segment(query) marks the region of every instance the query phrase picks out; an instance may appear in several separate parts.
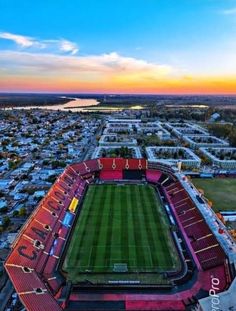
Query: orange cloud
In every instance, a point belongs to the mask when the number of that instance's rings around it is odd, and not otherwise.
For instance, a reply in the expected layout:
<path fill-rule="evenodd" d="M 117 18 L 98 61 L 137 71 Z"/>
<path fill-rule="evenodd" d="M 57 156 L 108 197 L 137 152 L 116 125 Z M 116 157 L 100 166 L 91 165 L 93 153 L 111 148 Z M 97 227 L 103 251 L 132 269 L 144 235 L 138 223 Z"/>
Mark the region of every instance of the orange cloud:
<path fill-rule="evenodd" d="M 97 93 L 135 93 L 168 94 L 236 94 L 236 76 L 200 76 L 187 74 L 183 74 L 182 71 L 165 64 L 157 64 L 130 57 L 125 57 L 115 53 L 87 56 L 67 56 L 48 54 L 31 53 L 7 51 L 0 52 L 0 91 L 19 92 L 72 92 L 77 93 L 81 92 L 86 93 L 90 92 Z"/>
<path fill-rule="evenodd" d="M 1 91 L 8 91 L 12 92 L 16 91 L 29 92 L 57 92 L 90 93 L 88 92 L 97 93 L 134 93 L 157 94 L 235 94 L 236 86 L 236 78 L 226 78 L 222 77 L 214 78 L 211 77 L 207 78 L 200 78 L 202 77 L 188 79 L 184 78 L 166 79 L 155 81 L 150 80 L 144 81 L 143 79 L 139 80 L 136 76 L 134 80 L 120 77 L 114 77 L 110 80 L 108 79 L 104 79 L 100 81 L 78 81 L 78 79 L 58 77 L 48 77 L 47 79 L 39 77 L 31 76 L 24 77 L 20 76 L 8 76 L 8 78 L 0 78 Z"/>

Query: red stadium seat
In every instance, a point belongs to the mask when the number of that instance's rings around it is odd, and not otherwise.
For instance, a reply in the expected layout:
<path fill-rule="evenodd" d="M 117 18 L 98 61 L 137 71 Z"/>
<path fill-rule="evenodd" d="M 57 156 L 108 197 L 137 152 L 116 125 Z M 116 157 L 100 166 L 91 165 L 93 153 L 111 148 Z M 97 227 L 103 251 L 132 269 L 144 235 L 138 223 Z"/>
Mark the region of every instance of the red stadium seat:
<path fill-rule="evenodd" d="M 21 300 L 24 304 L 27 310 L 34 311 L 44 311 L 48 310 L 52 311 L 61 311 L 63 310 L 59 305 L 52 295 L 47 291 L 45 291 L 41 293 L 29 292 L 19 294 L 19 296 Z"/>
<path fill-rule="evenodd" d="M 157 170 L 153 170 L 149 169 L 147 170 L 146 171 L 146 177 L 147 181 L 153 183 L 157 183 L 160 178 L 162 174 L 163 173 Z"/>
<path fill-rule="evenodd" d="M 32 291 L 37 288 L 47 289 L 46 288 L 45 286 L 35 272 L 33 270 L 29 270 L 29 272 L 24 272 L 24 269 L 19 267 L 11 266 L 6 266 L 6 268 L 10 275 L 15 288 L 18 292 L 27 292 Z"/>
<path fill-rule="evenodd" d="M 168 195 L 170 201 L 174 207 L 178 216 L 178 220 L 179 220 L 182 226 L 190 241 L 192 248 L 196 255 L 203 269 L 209 269 L 214 267 L 218 265 L 223 265 L 225 260 L 225 256 L 223 251 L 221 247 L 215 237 L 206 223 L 202 215 L 193 202 L 186 191 L 183 187 L 180 182 L 175 182 L 175 183 L 166 187 L 165 190 Z"/>
<path fill-rule="evenodd" d="M 102 171 L 109 170 L 107 171 L 116 170 L 123 170 L 125 167 L 125 159 L 119 158 L 102 158 L 98 160 L 100 168 Z"/>
<path fill-rule="evenodd" d="M 103 180 L 122 180 L 123 176 L 123 174 L 122 170 L 111 170 L 113 171 L 106 170 L 102 170 L 100 173 L 100 179 Z"/>

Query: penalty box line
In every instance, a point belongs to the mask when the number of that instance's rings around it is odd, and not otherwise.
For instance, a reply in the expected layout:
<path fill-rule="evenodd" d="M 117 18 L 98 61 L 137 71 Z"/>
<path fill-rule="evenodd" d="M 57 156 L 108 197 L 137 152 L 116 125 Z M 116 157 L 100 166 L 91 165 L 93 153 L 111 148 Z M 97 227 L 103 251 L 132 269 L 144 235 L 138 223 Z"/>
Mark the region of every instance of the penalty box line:
<path fill-rule="evenodd" d="M 151 254 L 151 250 L 150 246 L 146 246 L 130 245 L 128 248 L 141 248 L 148 249 L 148 251 L 144 253 L 148 254 L 150 265 L 144 265 L 147 267 L 153 267 L 153 263 Z M 94 248 L 100 249 L 104 249 L 108 246 L 106 245 L 95 245 L 90 247 L 90 250 L 87 263 L 88 268 L 91 260 L 91 258 L 92 252 Z M 104 258 L 112 263 L 116 263 L 123 262 L 124 260 L 124 259 L 113 257 L 109 257 L 111 258 Z M 129 257 L 125 263 L 129 264 L 129 262 L 133 262 L 133 264 L 137 261 L 137 257 L 135 256 L 133 257 Z M 113 246 L 110 248 L 115 248 L 119 249 L 122 247 L 118 246 Z M 132 267 L 139 267 L 136 265 L 132 265 Z M 122 246 L 126 249 L 127 247 L 127 246 Z M 103 267 L 101 266 L 96 266 L 99 267 Z M 94 267 L 96 267 L 95 264 Z M 106 267 L 105 265 L 104 267 Z M 96 252 L 97 254 L 97 251 Z"/>

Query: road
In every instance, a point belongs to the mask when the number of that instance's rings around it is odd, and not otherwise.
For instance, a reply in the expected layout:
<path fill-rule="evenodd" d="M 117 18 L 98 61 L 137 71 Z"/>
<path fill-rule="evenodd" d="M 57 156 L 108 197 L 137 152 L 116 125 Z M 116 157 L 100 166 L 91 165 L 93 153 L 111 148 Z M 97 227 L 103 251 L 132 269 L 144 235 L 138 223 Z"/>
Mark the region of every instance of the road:
<path fill-rule="evenodd" d="M 85 150 L 82 155 L 81 155 L 79 160 L 82 161 L 84 161 L 91 158 L 91 156 L 94 150 L 97 146 L 98 142 L 97 141 L 97 136 L 101 136 L 102 135 L 103 127 L 103 122 L 99 127 L 95 133 L 91 138 L 89 144 L 85 149 Z"/>
<path fill-rule="evenodd" d="M 1 289 L 0 298 L 0 311 L 4 311 L 10 298 L 11 298 L 11 294 L 12 295 L 14 290 L 11 282 L 10 281 L 9 279 L 6 283 L 6 284 L 2 290 Z"/>

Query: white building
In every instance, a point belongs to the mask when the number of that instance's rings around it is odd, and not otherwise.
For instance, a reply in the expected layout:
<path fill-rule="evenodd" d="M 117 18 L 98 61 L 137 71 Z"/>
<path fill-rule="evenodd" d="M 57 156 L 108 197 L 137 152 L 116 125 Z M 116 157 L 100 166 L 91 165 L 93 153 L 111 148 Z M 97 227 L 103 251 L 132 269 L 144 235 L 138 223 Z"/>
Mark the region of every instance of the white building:
<path fill-rule="evenodd" d="M 146 123 L 142 123 L 136 124 L 136 127 L 137 133 L 146 134 L 155 134 L 162 140 L 169 140 L 171 136 L 170 132 L 165 129 L 160 122 L 148 122 Z"/>
<path fill-rule="evenodd" d="M 129 125 L 124 125 L 120 124 L 119 126 L 107 126 L 103 132 L 104 135 L 117 134 L 123 135 L 132 133 L 133 132 L 133 128 L 131 124 Z"/>
<path fill-rule="evenodd" d="M 122 119 L 124 118 L 117 119 L 119 118 L 115 119 L 117 118 L 109 118 L 108 120 L 108 124 L 109 122 L 110 124 L 117 123 L 130 124 L 135 125 L 141 123 L 141 120 L 139 119 L 130 119 L 126 118 Z"/>
<path fill-rule="evenodd" d="M 197 135 L 205 136 L 209 136 L 209 135 L 208 131 L 202 128 L 198 127 L 193 127 L 191 128 L 189 127 L 185 128 L 175 128 L 173 129 L 173 133 L 180 138 L 184 136 L 193 135 L 199 136 Z"/>
<path fill-rule="evenodd" d="M 128 137 L 120 135 L 112 134 L 114 135 L 102 135 L 99 141 L 99 146 L 136 146 L 137 144 L 137 140 L 128 136 Z"/>
<path fill-rule="evenodd" d="M 110 151 L 112 153 L 113 149 L 115 153 L 116 148 L 117 149 L 119 149 L 123 146 L 116 145 L 111 147 L 106 146 L 102 147 L 97 147 L 93 153 L 92 155 L 92 159 L 99 158 L 103 156 L 103 152 L 106 151 Z M 135 158 L 142 158 L 142 155 L 140 150 L 139 147 L 128 147 L 128 149 L 132 151 L 132 157 Z"/>
<path fill-rule="evenodd" d="M 201 159 L 193 153 L 190 149 L 183 147 L 177 147 L 162 146 L 158 147 L 147 147 L 146 150 L 148 161 L 153 162 L 161 162 L 167 164 L 178 165 L 176 164 L 181 163 L 190 168 L 199 168 L 201 163 Z M 181 150 L 181 153 L 183 155 L 178 157 L 178 155 Z M 174 155 L 177 153 L 176 157 Z"/>
<path fill-rule="evenodd" d="M 184 123 L 167 123 L 166 125 L 177 137 L 181 138 L 184 136 L 194 135 L 209 136 L 209 134 L 207 130 L 203 128 L 196 124 Z"/>
<path fill-rule="evenodd" d="M 236 148 L 200 148 L 201 152 L 215 165 L 223 169 L 236 169 Z"/>
<path fill-rule="evenodd" d="M 212 147 L 225 147 L 229 146 L 229 143 L 225 141 L 214 136 L 198 135 L 189 135 L 187 136 L 183 136 L 184 141 L 190 145 L 190 147 L 195 149 L 203 147 L 205 148 Z"/>
<path fill-rule="evenodd" d="M 193 125 L 189 123 L 181 122 L 167 122 L 166 125 L 167 128 L 170 129 L 174 129 L 189 128 L 193 128 Z"/>

